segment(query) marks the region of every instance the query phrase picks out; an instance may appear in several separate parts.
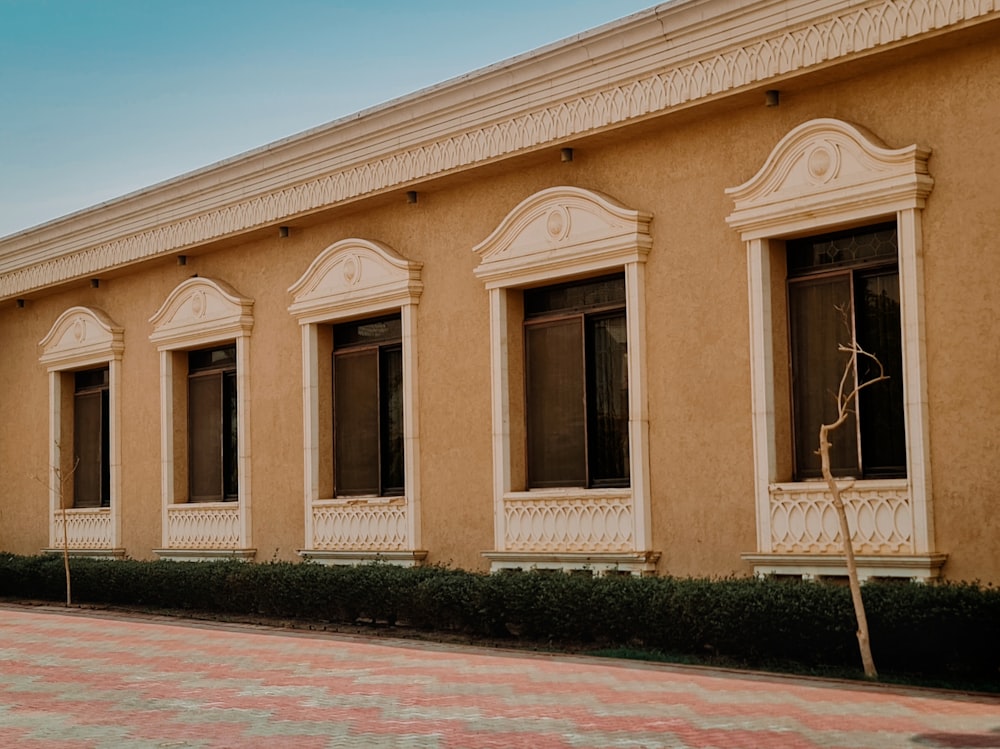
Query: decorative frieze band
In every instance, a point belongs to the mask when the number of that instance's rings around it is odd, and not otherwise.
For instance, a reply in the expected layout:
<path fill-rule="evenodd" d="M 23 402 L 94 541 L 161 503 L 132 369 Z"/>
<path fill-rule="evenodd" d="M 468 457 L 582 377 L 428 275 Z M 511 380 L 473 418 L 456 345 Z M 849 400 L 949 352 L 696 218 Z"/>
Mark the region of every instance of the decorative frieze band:
<path fill-rule="evenodd" d="M 563 140 L 568 137 L 598 131 L 792 73 L 963 24 L 985 20 L 1000 13 L 1000 0 L 882 0 L 858 7 L 846 2 L 839 12 L 761 36 L 757 28 L 733 29 L 745 38 L 716 53 L 682 61 L 668 61 L 654 74 L 640 72 L 635 78 L 497 121 L 445 135 L 446 122 L 436 140 L 341 168 L 319 179 L 312 179 L 80 251 L 66 250 L 66 254 L 9 271 L 0 277 L 0 298 L 6 298 L 73 279 L 263 226 L 363 196 Z M 659 52 L 644 49 L 647 59 L 657 62 L 668 55 L 676 40 L 664 34 Z M 384 142 L 399 143 L 397 137 Z"/>

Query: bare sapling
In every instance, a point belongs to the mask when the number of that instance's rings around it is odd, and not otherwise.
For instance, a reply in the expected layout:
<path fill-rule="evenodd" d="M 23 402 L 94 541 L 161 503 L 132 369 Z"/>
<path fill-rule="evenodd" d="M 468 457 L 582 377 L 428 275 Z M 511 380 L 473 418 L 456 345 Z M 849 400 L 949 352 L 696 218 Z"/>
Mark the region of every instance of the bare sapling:
<path fill-rule="evenodd" d="M 62 546 L 66 585 L 66 606 L 71 607 L 71 575 L 69 555 L 66 490 L 67 485 L 79 465 L 79 458 L 77 458 L 70 469 L 65 471 L 59 466 L 50 466 L 50 472 L 52 483 L 47 483 L 33 475 L 34 479 L 58 495 L 60 516 L 62 526 Z"/>
<path fill-rule="evenodd" d="M 857 569 L 852 539 L 842 493 L 851 487 L 853 480 L 840 484 L 833 475 L 830 466 L 830 447 L 829 434 L 845 423 L 855 407 L 859 393 L 862 389 L 888 379 L 882 364 L 875 355 L 863 349 L 852 333 L 850 345 L 838 344 L 838 350 L 849 355 L 836 393 L 837 417 L 832 423 L 821 425 L 819 431 L 819 455 L 821 459 L 822 474 L 827 484 L 839 519 L 840 531 L 847 567 L 851 595 L 858 626 L 857 635 L 864 672 L 867 678 L 874 679 L 878 677 L 872 656 L 868 626 Z M 878 375 L 863 382 L 859 381 L 858 358 L 865 358 L 876 364 Z"/>

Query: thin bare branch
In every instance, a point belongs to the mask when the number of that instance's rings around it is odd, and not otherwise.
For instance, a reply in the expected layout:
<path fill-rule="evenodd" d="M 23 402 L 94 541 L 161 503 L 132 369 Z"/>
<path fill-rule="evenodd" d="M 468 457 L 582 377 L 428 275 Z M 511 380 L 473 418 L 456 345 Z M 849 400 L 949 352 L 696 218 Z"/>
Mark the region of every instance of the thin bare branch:
<path fill-rule="evenodd" d="M 871 652 L 868 625 L 862 597 L 851 535 L 842 493 L 853 485 L 853 480 L 844 487 L 838 484 L 831 471 L 829 450 L 832 445 L 829 440 L 830 432 L 842 426 L 852 412 L 851 404 L 855 403 L 861 390 L 882 381 L 889 379 L 880 360 L 873 354 L 863 349 L 852 334 L 850 345 L 838 344 L 838 350 L 849 354 L 836 395 L 837 417 L 831 424 L 821 424 L 819 431 L 819 450 L 822 472 L 828 486 L 838 517 L 845 556 L 852 599 L 858 624 L 857 636 L 865 675 L 869 678 L 878 678 Z M 877 364 L 879 375 L 862 382 L 858 381 L 858 357 L 864 357 Z M 846 320 L 845 308 L 837 307 Z"/>

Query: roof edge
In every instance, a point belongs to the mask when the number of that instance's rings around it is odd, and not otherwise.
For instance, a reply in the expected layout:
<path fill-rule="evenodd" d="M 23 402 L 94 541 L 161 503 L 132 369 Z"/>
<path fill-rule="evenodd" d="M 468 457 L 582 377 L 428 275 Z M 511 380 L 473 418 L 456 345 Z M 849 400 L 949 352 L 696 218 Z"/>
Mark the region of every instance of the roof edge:
<path fill-rule="evenodd" d="M 995 0 L 967 0 L 961 4 L 933 0 L 684 0 L 660 5 L 603 26 L 107 202 L 0 239 L 0 299 L 8 299 L 115 268 L 253 230 L 435 177 L 616 127 L 816 69 L 1000 17 Z"/>

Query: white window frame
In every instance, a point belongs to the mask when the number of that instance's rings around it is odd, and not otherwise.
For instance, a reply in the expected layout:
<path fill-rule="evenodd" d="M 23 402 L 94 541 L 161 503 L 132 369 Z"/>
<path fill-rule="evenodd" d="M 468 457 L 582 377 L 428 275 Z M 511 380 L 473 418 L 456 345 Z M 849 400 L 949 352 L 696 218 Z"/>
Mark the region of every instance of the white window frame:
<path fill-rule="evenodd" d="M 124 349 L 124 329 L 100 309 L 75 305 L 62 313 L 39 344 L 43 351 L 39 362 L 47 367 L 49 378 L 49 464 L 47 473 L 49 490 L 49 548 L 45 551 L 61 551 L 64 544 L 62 503 L 59 470 L 63 463 L 62 446 L 66 441 L 63 431 L 62 399 L 66 381 L 77 371 L 107 366 L 109 370 L 109 506 L 98 508 L 69 508 L 65 510 L 66 540 L 72 554 L 105 557 L 122 557 L 125 552 L 121 545 L 121 365 Z M 66 482 L 67 491 L 72 488 L 71 480 Z"/>
<path fill-rule="evenodd" d="M 645 329 L 644 268 L 653 241 L 649 233 L 650 214 L 625 207 L 606 195 L 575 187 L 562 186 L 545 189 L 525 199 L 508 214 L 490 236 L 472 250 L 481 258 L 474 272 L 489 292 L 490 318 L 494 533 L 494 549 L 483 553 L 494 570 L 509 568 L 589 569 L 598 572 L 652 573 L 660 555 L 652 550 Z M 508 360 L 508 292 L 622 271 L 625 277 L 628 348 L 630 487 L 620 489 L 521 489 L 512 486 L 511 387 Z M 556 518 L 550 525 L 564 527 L 613 518 L 602 537 L 586 537 L 566 531 L 550 534 L 543 530 L 545 517 Z"/>
<path fill-rule="evenodd" d="M 250 370 L 250 337 L 253 326 L 253 302 L 222 281 L 201 277 L 192 277 L 179 284 L 150 319 L 154 329 L 149 339 L 157 345 L 160 356 L 160 405 L 162 548 L 153 551 L 160 557 L 181 560 L 195 560 L 225 557 L 252 558 L 256 552 L 252 545 L 250 419 L 251 415 Z M 236 502 L 186 503 L 176 496 L 174 436 L 175 423 L 174 378 L 174 356 L 184 356 L 189 351 L 232 342 L 236 344 L 236 358 L 238 453 L 238 498 Z"/>
<path fill-rule="evenodd" d="M 772 288 L 773 242 L 894 219 L 898 233 L 898 269 L 900 282 L 907 478 L 903 479 L 854 481 L 848 493 L 847 502 L 861 577 L 898 576 L 924 580 L 937 576 L 946 557 L 934 548 L 924 330 L 921 214 L 934 182 L 926 170 L 930 150 L 914 145 L 898 149 L 886 148 L 876 136 L 855 125 L 824 117 L 801 124 L 780 140 L 756 175 L 742 185 L 728 189 L 736 208 L 727 219 L 746 244 L 750 309 L 751 379 L 758 551 L 742 555 L 758 573 L 812 577 L 846 575 L 844 559 L 836 550 L 837 532 L 822 489 L 816 482 L 793 482 L 778 474 L 779 448 L 776 439 L 774 336 L 786 333 L 772 330 L 772 302 L 776 295 L 784 296 L 784 288 Z M 782 544 L 782 528 L 794 524 L 811 543 Z M 888 534 L 874 527 L 893 513 L 904 519 Z M 816 533 L 803 530 L 811 521 Z"/>
<path fill-rule="evenodd" d="M 289 291 L 294 299 L 288 310 L 300 325 L 302 337 L 303 388 L 305 543 L 299 554 L 306 559 L 329 564 L 356 564 L 376 560 L 407 566 L 419 565 L 428 555 L 421 547 L 419 434 L 417 377 L 417 307 L 423 288 L 420 276 L 422 264 L 406 259 L 384 244 L 367 239 L 348 238 L 337 242 L 323 250 Z M 320 423 L 319 326 L 385 315 L 400 313 L 402 334 L 404 455 L 405 484 L 403 497 L 355 497 L 337 498 L 320 496 Z"/>

